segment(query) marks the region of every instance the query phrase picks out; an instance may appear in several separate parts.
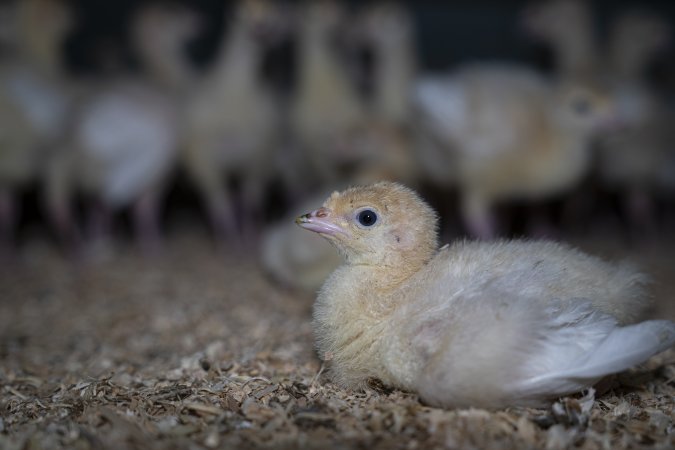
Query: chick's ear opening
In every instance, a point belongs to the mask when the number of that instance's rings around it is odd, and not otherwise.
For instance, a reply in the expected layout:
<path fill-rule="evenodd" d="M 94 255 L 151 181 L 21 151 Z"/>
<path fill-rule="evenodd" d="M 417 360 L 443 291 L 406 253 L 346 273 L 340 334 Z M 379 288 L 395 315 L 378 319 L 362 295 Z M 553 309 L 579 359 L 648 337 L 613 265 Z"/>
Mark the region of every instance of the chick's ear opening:
<path fill-rule="evenodd" d="M 412 248 L 415 244 L 414 236 L 409 230 L 405 230 L 400 228 L 395 228 L 390 232 L 390 236 L 392 240 L 395 247 L 406 250 Z"/>

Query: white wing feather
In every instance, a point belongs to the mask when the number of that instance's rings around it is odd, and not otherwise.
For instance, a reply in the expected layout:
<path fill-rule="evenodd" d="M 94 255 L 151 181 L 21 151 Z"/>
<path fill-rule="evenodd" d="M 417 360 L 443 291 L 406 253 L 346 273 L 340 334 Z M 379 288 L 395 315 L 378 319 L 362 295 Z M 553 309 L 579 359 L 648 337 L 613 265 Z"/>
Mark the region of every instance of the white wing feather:
<path fill-rule="evenodd" d="M 401 359 L 391 353 L 389 370 L 409 383 L 426 402 L 439 405 L 498 407 L 509 405 L 538 405 L 549 399 L 581 390 L 591 386 L 604 376 L 619 372 L 642 362 L 675 344 L 675 323 L 664 321 L 652 321 L 621 327 L 612 316 L 596 311 L 585 299 L 570 299 L 545 302 L 525 294 L 505 291 L 498 280 L 474 289 L 449 292 L 440 285 L 419 294 L 419 301 L 401 310 L 399 325 L 403 329 L 402 338 L 396 347 L 409 347 L 416 357 L 408 367 L 399 367 Z"/>

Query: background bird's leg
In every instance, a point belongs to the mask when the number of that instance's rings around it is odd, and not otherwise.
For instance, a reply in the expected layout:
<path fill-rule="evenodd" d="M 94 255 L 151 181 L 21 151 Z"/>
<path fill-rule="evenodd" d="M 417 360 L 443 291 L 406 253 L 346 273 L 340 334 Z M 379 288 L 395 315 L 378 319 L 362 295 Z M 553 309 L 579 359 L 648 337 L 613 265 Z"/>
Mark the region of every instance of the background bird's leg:
<path fill-rule="evenodd" d="M 80 256 L 82 248 L 82 238 L 76 222 L 73 207 L 73 160 L 62 156 L 61 152 L 57 152 L 47 161 L 44 188 L 42 192 L 42 201 L 46 214 L 59 242 L 67 252 L 76 257 Z"/>
<path fill-rule="evenodd" d="M 263 209 L 265 184 L 260 179 L 255 177 L 248 177 L 243 180 L 242 189 L 242 216 L 241 225 L 242 235 L 247 243 L 254 242 L 256 237 L 261 233 L 261 224 L 264 218 L 262 217 Z"/>
<path fill-rule="evenodd" d="M 535 205 L 528 210 L 530 215 L 527 226 L 529 230 L 528 234 L 535 238 L 541 239 L 545 238 L 554 240 L 560 237 L 560 231 L 554 224 L 552 220 L 550 208 L 546 204 L 542 205 Z"/>
<path fill-rule="evenodd" d="M 462 214 L 465 225 L 469 234 L 474 237 L 487 240 L 494 238 L 496 236 L 497 228 L 496 220 L 485 201 L 478 196 L 473 195 L 469 195 L 462 200 Z"/>
<path fill-rule="evenodd" d="M 105 246 L 109 241 L 111 237 L 112 221 L 112 212 L 109 206 L 97 199 L 92 202 L 88 211 L 87 224 L 87 234 L 90 241 L 95 246 L 100 245 Z"/>
<path fill-rule="evenodd" d="M 73 256 L 78 256 L 81 250 L 82 238 L 78 229 L 72 207 L 71 201 L 64 186 L 55 186 L 48 183 L 48 187 L 43 198 L 49 221 L 54 230 L 58 240 L 65 250 Z"/>
<path fill-rule="evenodd" d="M 653 199 L 647 191 L 640 187 L 634 187 L 630 189 L 624 201 L 624 209 L 628 217 L 631 234 L 635 234 L 638 239 L 644 238 L 653 234 L 656 229 L 655 214 L 655 207 Z"/>
<path fill-rule="evenodd" d="M 13 251 L 13 236 L 16 219 L 16 209 L 14 196 L 12 194 L 8 189 L 0 188 L 0 260 L 9 259 Z"/>
<path fill-rule="evenodd" d="M 302 157 L 302 153 L 298 147 L 292 144 L 288 144 L 275 154 L 276 159 L 275 169 L 279 172 L 284 189 L 285 199 L 289 204 L 297 204 L 309 190 L 313 180 L 307 178 L 306 174 L 311 170 L 308 161 Z"/>
<path fill-rule="evenodd" d="M 132 208 L 134 232 L 138 245 L 144 255 L 151 255 L 156 254 L 161 250 L 160 203 L 160 193 L 157 189 L 152 189 L 141 196 L 134 204 Z"/>
<path fill-rule="evenodd" d="M 233 202 L 229 188 L 225 182 L 221 167 L 211 158 L 202 156 L 198 151 L 194 151 L 191 158 L 187 158 L 187 166 L 197 186 L 217 244 L 221 249 L 228 239 L 236 233 L 237 226 L 233 209 Z"/>
<path fill-rule="evenodd" d="M 220 185 L 204 193 L 205 202 L 212 228 L 217 244 L 221 246 L 230 238 L 236 234 L 237 226 L 233 209 L 233 204 L 230 192 L 224 186 Z"/>
<path fill-rule="evenodd" d="M 589 229 L 589 226 L 592 221 L 594 211 L 597 206 L 597 193 L 593 193 L 590 186 L 586 192 L 578 191 L 572 193 L 568 198 L 563 201 L 561 216 L 561 225 L 564 230 L 569 230 L 586 233 Z"/>

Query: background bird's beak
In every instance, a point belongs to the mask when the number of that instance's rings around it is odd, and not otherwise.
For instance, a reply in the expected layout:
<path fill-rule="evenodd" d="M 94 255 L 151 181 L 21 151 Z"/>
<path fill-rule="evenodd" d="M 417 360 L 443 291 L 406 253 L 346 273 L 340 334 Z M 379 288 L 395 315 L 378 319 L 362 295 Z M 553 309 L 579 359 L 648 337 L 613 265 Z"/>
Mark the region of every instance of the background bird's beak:
<path fill-rule="evenodd" d="M 300 216 L 296 218 L 296 222 L 299 226 L 308 230 L 322 234 L 333 235 L 340 233 L 346 233 L 343 229 L 332 221 L 330 211 L 326 208 L 320 208 L 316 210 Z"/>

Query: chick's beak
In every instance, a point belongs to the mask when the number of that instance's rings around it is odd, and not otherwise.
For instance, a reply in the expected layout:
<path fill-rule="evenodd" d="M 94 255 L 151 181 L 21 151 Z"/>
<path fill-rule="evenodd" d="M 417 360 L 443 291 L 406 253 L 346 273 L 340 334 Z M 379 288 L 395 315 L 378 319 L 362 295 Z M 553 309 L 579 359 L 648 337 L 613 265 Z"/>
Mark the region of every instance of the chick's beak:
<path fill-rule="evenodd" d="M 296 224 L 303 228 L 320 234 L 333 235 L 340 233 L 345 233 L 345 231 L 331 219 L 331 211 L 328 209 L 323 207 L 309 213 L 300 216 L 295 220 Z"/>

